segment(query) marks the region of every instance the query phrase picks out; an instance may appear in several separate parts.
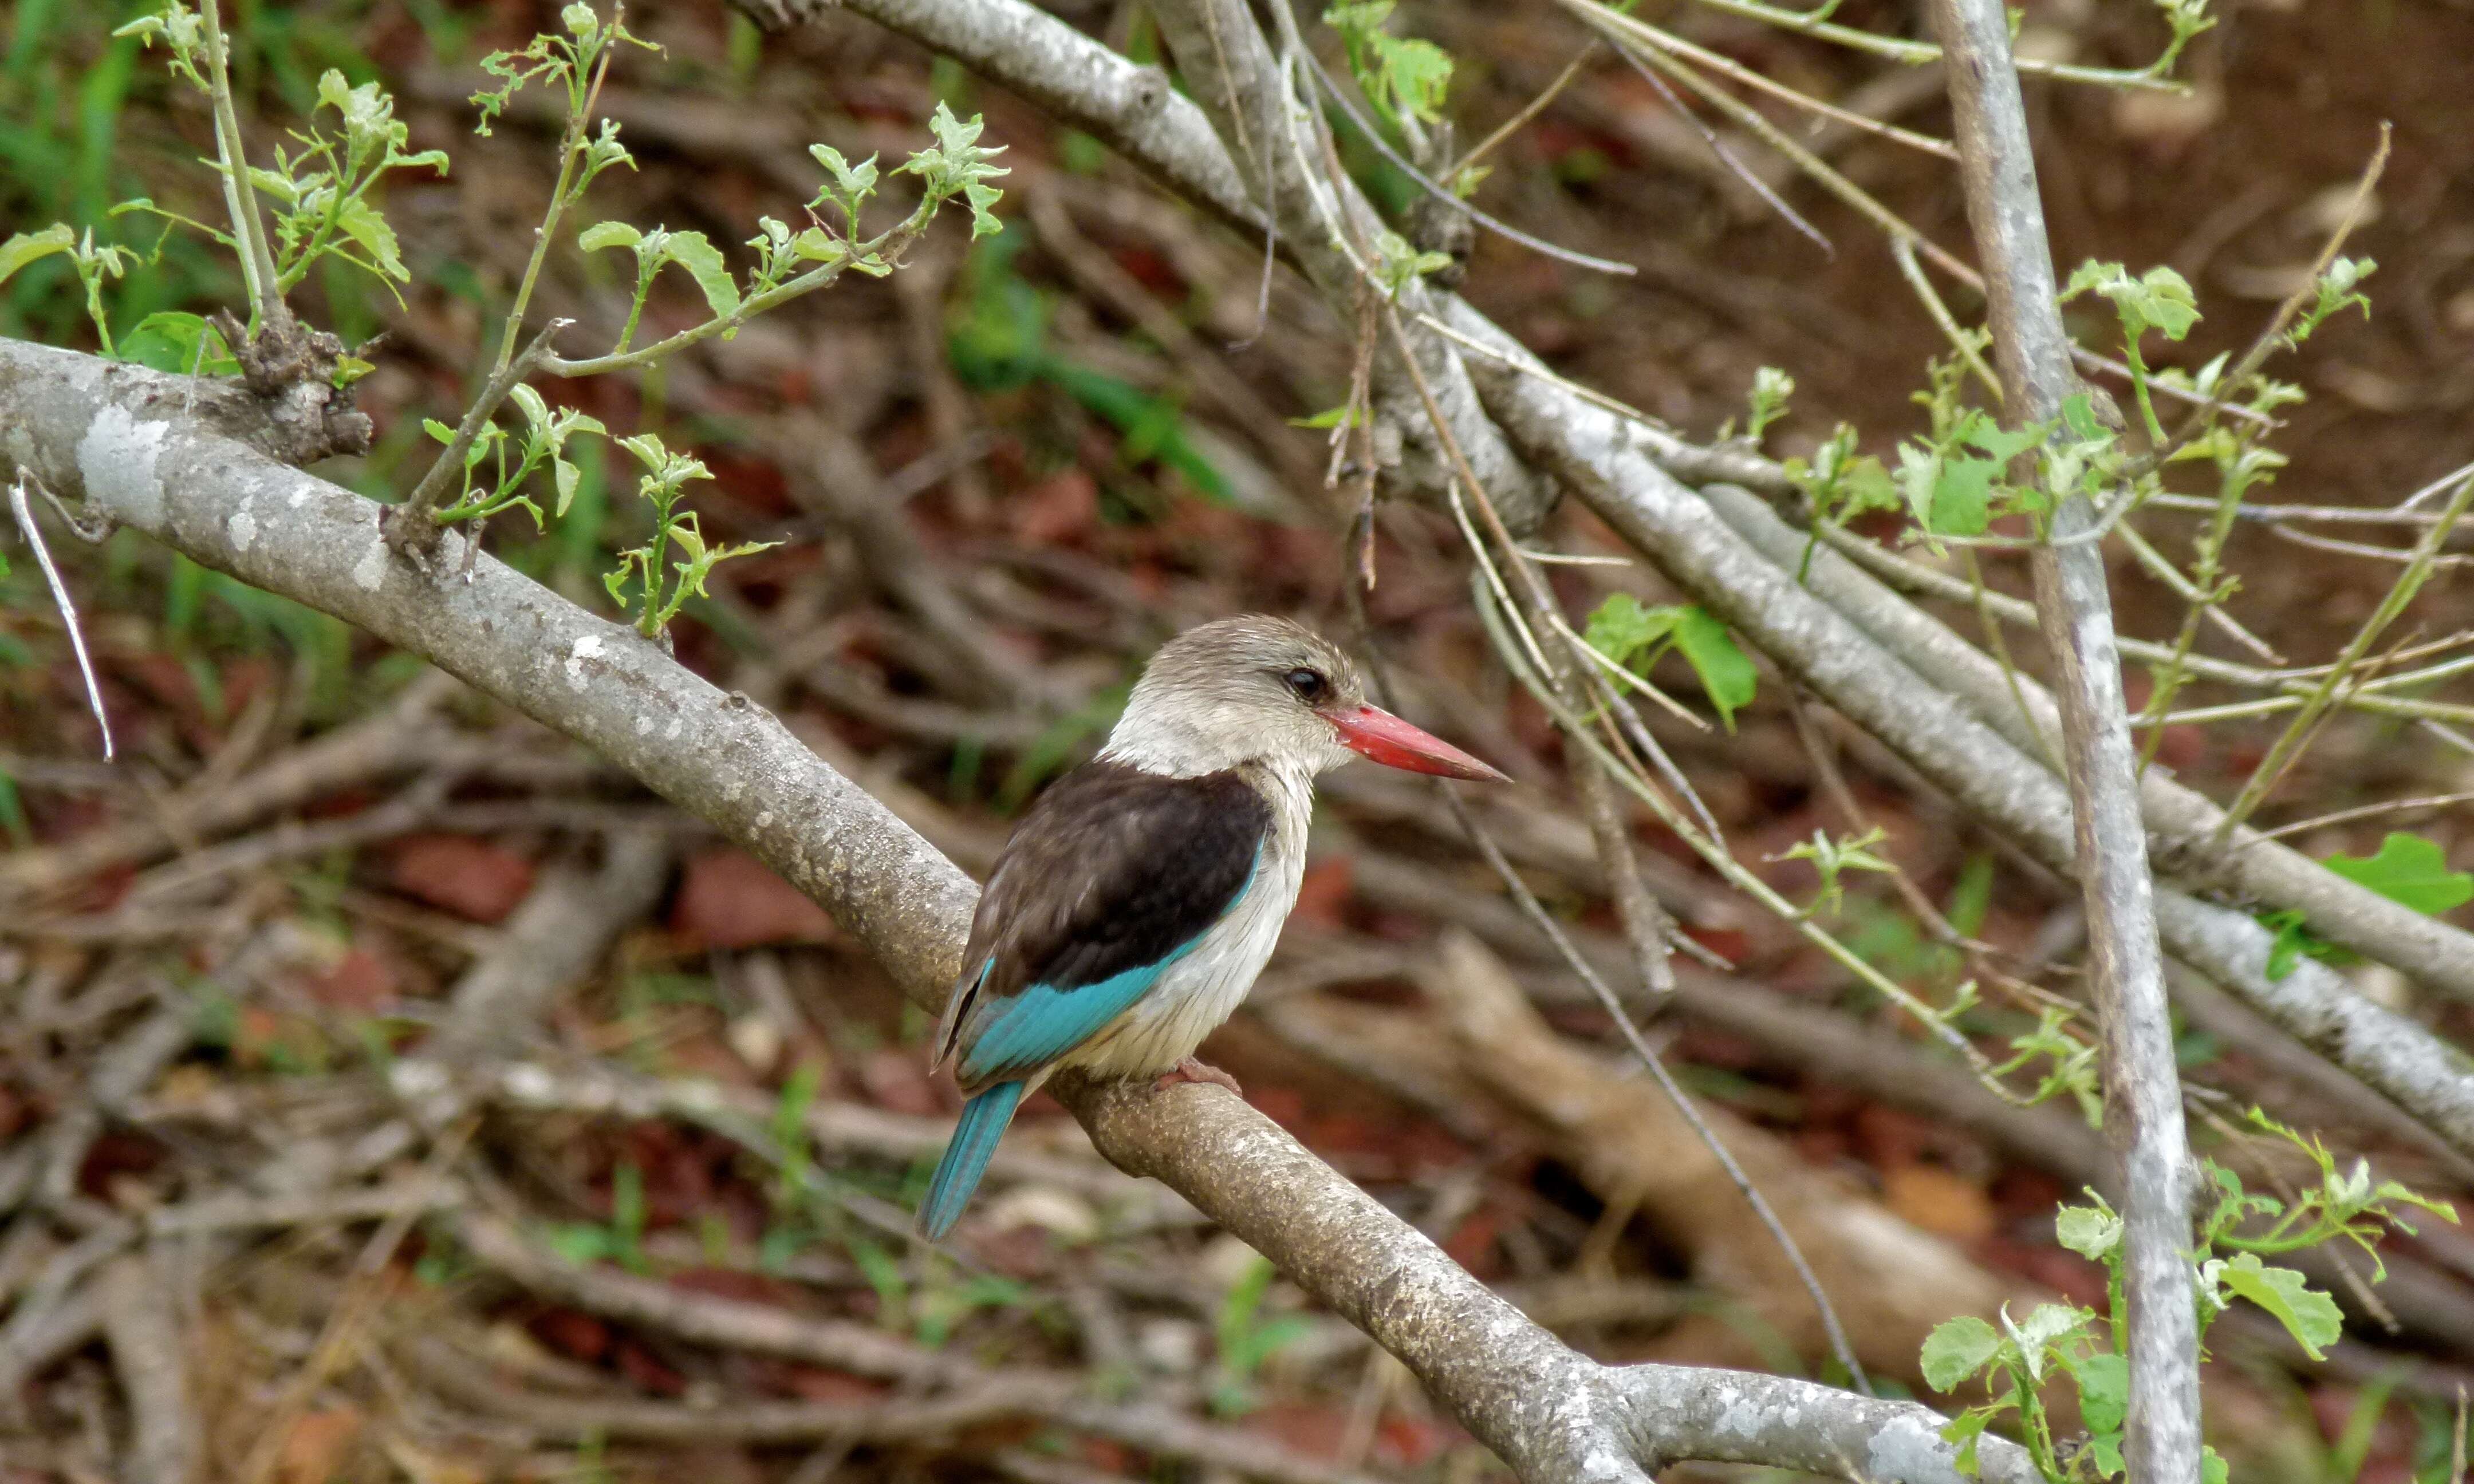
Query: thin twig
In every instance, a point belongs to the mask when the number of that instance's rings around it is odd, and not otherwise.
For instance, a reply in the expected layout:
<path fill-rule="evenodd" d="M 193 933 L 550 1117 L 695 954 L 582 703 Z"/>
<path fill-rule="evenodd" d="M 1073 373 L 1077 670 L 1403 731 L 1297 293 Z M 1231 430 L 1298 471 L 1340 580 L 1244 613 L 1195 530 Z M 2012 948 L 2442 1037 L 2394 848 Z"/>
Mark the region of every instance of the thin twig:
<path fill-rule="evenodd" d="M 1627 12 L 1616 12 L 1592 0 L 1560 0 L 1566 10 L 1594 29 L 1616 30 L 1646 45 L 1687 60 L 1745 86 L 1847 125 L 1955 163 L 1958 155 L 1953 144 L 1838 107 L 1783 84 L 1716 52 L 1698 45 Z"/>
<path fill-rule="evenodd" d="M 1442 175 L 1446 184 L 1465 174 L 1533 120 L 1554 102 L 1602 49 L 1602 43 L 1593 37 L 1572 59 L 1556 78 L 1535 98 L 1465 154 Z"/>
<path fill-rule="evenodd" d="M 1296 52 L 1313 77 L 1377 153 L 1419 186 L 1421 190 L 1496 234 L 1558 260 L 1615 275 L 1631 276 L 1638 272 L 1634 265 L 1563 248 L 1508 224 L 1457 196 L 1395 149 L 1383 133 L 1379 126 L 1363 115 L 1311 52 L 1301 48 Z"/>
<path fill-rule="evenodd" d="M 109 719 L 95 671 L 70 593 L 45 544 L 26 496 L 27 486 L 35 478 L 31 471 L 21 467 L 10 490 L 10 505 L 13 518 L 35 555 L 61 613 L 85 689 L 90 707 L 101 731 L 103 755 L 108 762 L 114 756 L 114 746 Z"/>
<path fill-rule="evenodd" d="M 2211 843 L 2220 848 L 2234 829 L 2272 790 L 2294 761 L 2354 666 L 2362 662 L 2371 646 L 2412 600 L 2429 575 L 2442 544 L 2474 499 L 2474 473 L 2462 480 L 2438 522 L 2425 529 L 2405 568 L 2260 763 L 2227 809 L 2213 835 Z"/>
<path fill-rule="evenodd" d="M 1739 160 L 1712 130 L 1673 90 L 1663 73 L 1671 74 L 1711 102 L 1733 112 L 1734 99 L 1725 97 L 1662 53 L 1651 53 L 1656 64 L 1619 40 L 1610 38 L 1620 56 L 1659 93 L 1669 108 L 1698 132 L 1715 158 L 1795 230 L 1817 245 L 1826 256 L 1835 257 L 1835 247 L 1829 237 L 1793 208 L 1774 187 Z M 1736 114 L 1739 123 L 1744 122 L 1744 114 Z"/>
<path fill-rule="evenodd" d="M 2474 801 L 2474 791 L 2386 801 L 2316 816 L 2260 832 L 2256 839 L 2263 841 L 2319 829 L 2364 818 L 2420 809 L 2444 807 Z"/>

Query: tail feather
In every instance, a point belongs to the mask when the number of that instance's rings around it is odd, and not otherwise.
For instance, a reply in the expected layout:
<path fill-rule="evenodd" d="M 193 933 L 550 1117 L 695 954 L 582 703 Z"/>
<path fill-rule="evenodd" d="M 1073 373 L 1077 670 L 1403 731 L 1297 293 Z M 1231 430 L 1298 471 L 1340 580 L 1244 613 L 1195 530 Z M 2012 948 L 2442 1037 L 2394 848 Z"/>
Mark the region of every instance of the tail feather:
<path fill-rule="evenodd" d="M 952 1229 L 966 1207 L 1013 1115 L 1025 1089 L 1023 1082 L 999 1083 L 968 1099 L 955 1132 L 932 1178 L 928 1192 L 917 1212 L 917 1229 L 928 1240 L 939 1240 Z"/>

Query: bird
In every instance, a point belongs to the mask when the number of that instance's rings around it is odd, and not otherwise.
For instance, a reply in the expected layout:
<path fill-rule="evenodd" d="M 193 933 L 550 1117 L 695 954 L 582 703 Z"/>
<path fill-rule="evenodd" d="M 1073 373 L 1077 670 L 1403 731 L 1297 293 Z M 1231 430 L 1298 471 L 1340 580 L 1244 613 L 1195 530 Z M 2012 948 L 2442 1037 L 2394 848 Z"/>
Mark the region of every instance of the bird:
<path fill-rule="evenodd" d="M 1063 1066 L 1113 1078 L 1238 1085 L 1193 1053 L 1250 991 L 1298 897 L 1316 778 L 1354 758 L 1448 778 L 1509 781 L 1478 758 L 1368 703 L 1358 669 L 1340 648 L 1297 622 L 1250 613 L 1207 622 L 1180 633 L 1152 654 L 1101 752 L 1043 791 L 1008 836 L 977 905 L 960 972 L 936 1029 L 930 1071 L 951 1061 L 966 1103 L 916 1214 L 919 1233 L 938 1241 L 958 1220 L 1023 1098 Z"/>

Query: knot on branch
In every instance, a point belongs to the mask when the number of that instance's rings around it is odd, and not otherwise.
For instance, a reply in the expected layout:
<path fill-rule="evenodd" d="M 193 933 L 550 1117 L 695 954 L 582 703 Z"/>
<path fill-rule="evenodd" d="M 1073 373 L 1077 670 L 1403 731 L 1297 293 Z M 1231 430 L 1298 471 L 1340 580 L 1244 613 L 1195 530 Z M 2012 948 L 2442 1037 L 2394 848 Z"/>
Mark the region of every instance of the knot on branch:
<path fill-rule="evenodd" d="M 351 390 L 335 383 L 348 350 L 339 336 L 303 325 L 286 316 L 249 338 L 239 321 L 228 310 L 216 313 L 212 322 L 240 366 L 242 382 L 263 415 L 265 424 L 254 430 L 249 441 L 270 456 L 294 466 L 305 466 L 329 457 L 367 453 L 375 432 L 371 419 L 355 407 Z"/>

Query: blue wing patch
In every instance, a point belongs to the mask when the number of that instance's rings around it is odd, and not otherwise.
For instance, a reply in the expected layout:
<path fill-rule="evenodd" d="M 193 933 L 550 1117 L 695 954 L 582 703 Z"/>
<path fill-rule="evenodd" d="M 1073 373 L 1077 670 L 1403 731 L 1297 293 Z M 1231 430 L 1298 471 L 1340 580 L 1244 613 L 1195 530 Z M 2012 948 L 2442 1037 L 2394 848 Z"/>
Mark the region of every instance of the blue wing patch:
<path fill-rule="evenodd" d="M 1243 884 L 1211 923 L 1163 958 L 1091 983 L 1066 988 L 1039 982 L 988 1006 L 966 1032 L 970 1042 L 958 1061 L 958 1076 L 966 1089 L 1033 1072 L 1080 1046 L 1151 992 L 1166 969 L 1187 955 L 1251 893 L 1263 848 L 1258 845 Z"/>

